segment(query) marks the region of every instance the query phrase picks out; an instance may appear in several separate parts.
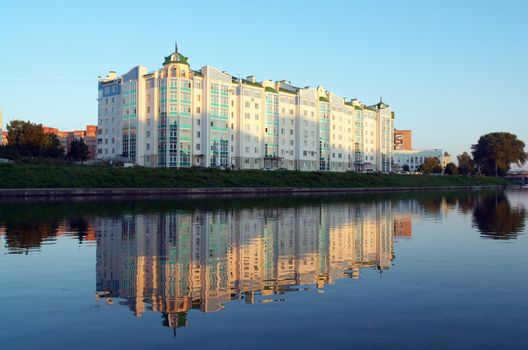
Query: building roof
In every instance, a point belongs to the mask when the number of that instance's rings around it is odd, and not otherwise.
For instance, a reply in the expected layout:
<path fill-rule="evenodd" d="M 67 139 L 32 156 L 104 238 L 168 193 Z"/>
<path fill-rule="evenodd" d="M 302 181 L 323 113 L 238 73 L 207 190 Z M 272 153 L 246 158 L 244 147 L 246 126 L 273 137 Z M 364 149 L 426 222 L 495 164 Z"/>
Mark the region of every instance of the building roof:
<path fill-rule="evenodd" d="M 265 91 L 268 92 L 277 93 L 277 90 L 273 88 L 268 86 L 269 87 L 265 87 Z"/>
<path fill-rule="evenodd" d="M 164 61 L 163 65 L 165 65 L 173 63 L 177 63 L 189 65 L 188 61 L 188 57 L 187 57 L 176 51 L 170 55 L 165 57 L 165 61 Z"/>
<path fill-rule="evenodd" d="M 280 90 L 278 91 L 288 93 L 296 95 L 297 93 L 296 91 L 292 91 L 284 88 L 282 87 L 278 89 Z"/>
<path fill-rule="evenodd" d="M 370 107 L 375 107 L 377 109 L 382 109 L 389 108 L 389 105 L 384 102 L 383 101 L 381 96 L 380 95 L 380 99 L 379 103 L 376 104 Z"/>

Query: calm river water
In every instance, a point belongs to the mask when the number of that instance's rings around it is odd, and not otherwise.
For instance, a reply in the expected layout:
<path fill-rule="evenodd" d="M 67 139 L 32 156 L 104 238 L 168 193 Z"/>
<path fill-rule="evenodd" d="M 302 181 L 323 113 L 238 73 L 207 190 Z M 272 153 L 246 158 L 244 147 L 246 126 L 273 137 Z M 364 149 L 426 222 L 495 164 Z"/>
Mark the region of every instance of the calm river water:
<path fill-rule="evenodd" d="M 10 349 L 218 349 L 528 349 L 528 240 L 527 229 L 528 191 L 466 192 L 237 199 L 227 198 L 44 202 L 0 202 L 0 349 Z"/>

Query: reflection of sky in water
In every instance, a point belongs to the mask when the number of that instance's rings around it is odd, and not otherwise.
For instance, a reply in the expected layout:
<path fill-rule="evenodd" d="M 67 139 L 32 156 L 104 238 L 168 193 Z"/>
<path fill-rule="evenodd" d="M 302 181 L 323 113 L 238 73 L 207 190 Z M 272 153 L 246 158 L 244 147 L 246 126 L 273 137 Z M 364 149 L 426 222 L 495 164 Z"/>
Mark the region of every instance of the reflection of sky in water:
<path fill-rule="evenodd" d="M 290 347 L 317 348 L 384 347 L 399 348 L 446 347 L 469 348 L 522 348 L 528 307 L 524 299 L 528 290 L 527 244 L 524 209 L 528 203 L 528 192 L 511 192 L 505 197 L 495 194 L 401 195 L 396 198 L 297 203 L 284 209 L 279 202 L 224 210 L 196 203 L 197 210 L 190 212 L 177 205 L 149 212 L 137 208 L 124 212 L 109 207 L 108 212 L 84 209 L 61 217 L 43 209 L 45 216 L 31 215 L 32 207 L 19 208 L 37 219 L 18 221 L 1 205 L 0 301 L 5 308 L 0 317 L 0 340 L 10 348 L 63 347 L 92 348 L 166 346 L 176 342 L 178 346 L 246 348 Z M 172 341 L 173 328 L 178 336 Z"/>

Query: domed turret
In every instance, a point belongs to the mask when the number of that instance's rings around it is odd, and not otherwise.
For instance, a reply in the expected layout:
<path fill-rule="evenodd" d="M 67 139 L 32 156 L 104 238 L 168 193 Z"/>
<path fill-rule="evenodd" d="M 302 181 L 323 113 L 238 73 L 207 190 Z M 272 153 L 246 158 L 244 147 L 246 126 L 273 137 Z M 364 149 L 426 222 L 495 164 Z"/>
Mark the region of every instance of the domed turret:
<path fill-rule="evenodd" d="M 175 46 L 175 52 L 165 58 L 163 65 L 172 64 L 170 63 L 178 64 L 182 64 L 189 65 L 188 61 L 188 57 L 185 56 L 178 52 L 178 48 L 176 43 Z"/>
<path fill-rule="evenodd" d="M 384 102 L 383 103 L 382 96 L 380 96 L 380 100 L 378 104 L 375 106 L 379 109 L 382 109 L 389 108 L 389 105 Z"/>

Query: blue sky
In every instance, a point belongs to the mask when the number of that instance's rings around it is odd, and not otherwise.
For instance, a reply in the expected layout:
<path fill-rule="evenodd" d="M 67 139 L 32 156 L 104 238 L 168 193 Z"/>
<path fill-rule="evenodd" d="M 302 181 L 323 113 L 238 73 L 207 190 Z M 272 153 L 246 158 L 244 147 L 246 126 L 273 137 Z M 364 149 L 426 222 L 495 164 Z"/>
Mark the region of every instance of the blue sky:
<path fill-rule="evenodd" d="M 381 94 L 396 112 L 396 128 L 412 128 L 414 146 L 418 148 L 443 148 L 453 154 L 468 150 L 481 134 L 493 131 L 512 131 L 528 144 L 528 110 L 523 106 L 528 100 L 528 41 L 527 1 L 328 1 L 320 2 L 298 1 L 141 1 L 19 1 L 1 0 L 0 5 L 1 22 L 0 41 L 0 107 L 4 115 L 4 124 L 12 119 L 25 119 L 64 129 L 80 128 L 87 124 L 97 124 L 97 77 L 111 70 L 124 73 L 133 66 L 141 64 L 152 70 L 160 67 L 164 56 L 172 52 L 175 39 L 194 69 L 209 64 L 236 75 L 256 75 L 258 79 L 286 79 L 299 86 L 322 84 L 327 89 L 347 98 L 357 97 L 369 105 L 377 102 Z"/>

